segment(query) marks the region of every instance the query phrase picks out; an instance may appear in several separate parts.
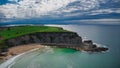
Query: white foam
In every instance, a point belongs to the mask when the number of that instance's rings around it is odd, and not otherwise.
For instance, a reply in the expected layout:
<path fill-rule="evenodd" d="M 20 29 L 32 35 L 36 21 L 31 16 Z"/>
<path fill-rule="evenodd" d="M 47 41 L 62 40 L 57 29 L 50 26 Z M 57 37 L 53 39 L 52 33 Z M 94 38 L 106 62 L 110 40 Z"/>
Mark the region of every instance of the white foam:
<path fill-rule="evenodd" d="M 105 47 L 106 49 L 107 46 L 102 44 L 94 43 L 92 44 L 96 44 L 97 47 Z"/>
<path fill-rule="evenodd" d="M 5 62 L 1 64 L 0 63 L 0 68 L 11 68 L 11 66 L 15 64 L 18 57 L 19 58 L 21 56 L 31 52 L 34 51 L 38 50 L 40 48 L 36 48 L 36 49 L 31 50 L 23 53 L 15 56 L 11 58 Z"/>

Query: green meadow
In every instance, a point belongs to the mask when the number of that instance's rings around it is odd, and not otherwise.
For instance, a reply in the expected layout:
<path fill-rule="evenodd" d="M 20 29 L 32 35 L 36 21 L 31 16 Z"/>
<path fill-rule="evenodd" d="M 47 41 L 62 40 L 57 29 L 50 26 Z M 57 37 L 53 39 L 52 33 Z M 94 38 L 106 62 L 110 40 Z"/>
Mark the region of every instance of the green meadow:
<path fill-rule="evenodd" d="M 15 26 L 17 27 L 12 27 L 2 30 L 0 30 L 0 44 L 3 43 L 4 43 L 4 41 L 9 39 L 21 36 L 34 33 L 39 32 L 70 32 L 66 30 L 61 29 L 63 28 L 57 27 L 43 26 Z"/>

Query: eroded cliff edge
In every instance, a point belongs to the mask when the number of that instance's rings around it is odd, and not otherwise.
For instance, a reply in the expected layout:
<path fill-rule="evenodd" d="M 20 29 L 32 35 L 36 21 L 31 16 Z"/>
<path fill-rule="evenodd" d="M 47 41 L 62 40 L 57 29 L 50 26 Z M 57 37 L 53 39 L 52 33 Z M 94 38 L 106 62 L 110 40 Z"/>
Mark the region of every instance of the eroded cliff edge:
<path fill-rule="evenodd" d="M 22 45 L 27 44 L 34 43 L 46 45 L 51 46 L 55 46 L 59 47 L 70 48 L 78 50 L 82 50 L 87 51 L 97 52 L 106 51 L 107 49 L 108 48 L 101 47 L 97 47 L 97 45 L 93 44 L 92 40 L 88 40 L 82 41 L 82 39 L 77 33 L 73 32 L 40 32 L 38 33 L 37 31 L 37 33 L 26 35 L 19 37 L 7 40 L 6 39 L 5 45 L 12 46 Z"/>
<path fill-rule="evenodd" d="M 82 44 L 82 38 L 81 37 L 76 34 L 78 33 L 70 32 L 39 32 L 35 33 L 26 35 L 11 39 L 7 40 L 6 40 L 5 44 L 10 46 L 14 46 L 19 45 L 32 43 L 47 44 L 57 44 L 61 45 L 59 44 L 64 45 L 72 45 L 81 46 Z"/>

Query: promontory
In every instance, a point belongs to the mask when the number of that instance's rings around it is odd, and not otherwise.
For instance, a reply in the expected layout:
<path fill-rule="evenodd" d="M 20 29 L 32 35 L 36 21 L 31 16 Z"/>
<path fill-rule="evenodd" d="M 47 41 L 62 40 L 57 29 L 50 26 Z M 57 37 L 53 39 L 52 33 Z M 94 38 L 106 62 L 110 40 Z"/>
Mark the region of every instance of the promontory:
<path fill-rule="evenodd" d="M 99 47 L 95 44 L 93 44 L 92 40 L 85 40 L 83 41 L 81 37 L 82 36 L 80 36 L 75 32 L 70 31 L 66 30 L 62 29 L 64 28 L 58 27 L 42 26 L 15 26 L 11 27 L 0 27 L 0 53 L 2 53 L 6 51 L 7 51 L 8 48 L 12 47 L 26 44 L 30 44 L 31 42 L 31 44 L 35 43 L 49 46 L 53 47 L 57 47 L 70 48 L 77 50 L 81 50 L 95 52 L 99 52 L 108 50 L 108 48 L 103 47 Z"/>

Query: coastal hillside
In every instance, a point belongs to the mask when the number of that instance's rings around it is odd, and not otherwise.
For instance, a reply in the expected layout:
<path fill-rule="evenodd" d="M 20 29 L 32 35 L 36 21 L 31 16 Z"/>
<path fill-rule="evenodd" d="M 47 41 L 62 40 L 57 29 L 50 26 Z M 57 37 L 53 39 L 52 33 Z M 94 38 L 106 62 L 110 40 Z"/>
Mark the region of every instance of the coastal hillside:
<path fill-rule="evenodd" d="M 6 27 L 0 28 L 0 51 L 2 52 L 7 51 L 8 48 L 21 45 L 30 44 L 40 44 L 50 46 L 61 47 L 66 48 L 70 48 L 78 50 L 90 51 L 99 52 L 108 50 L 108 48 L 101 47 L 97 47 L 97 45 L 95 44 L 93 44 L 92 40 L 85 40 L 83 41 L 81 37 L 82 36 L 80 36 L 75 32 L 68 31 L 63 29 L 63 28 L 58 27 L 42 26 L 16 26 L 12 27 Z"/>
<path fill-rule="evenodd" d="M 63 29 L 59 27 L 42 26 L 17 26 L 15 27 L 5 27 L 0 29 L 0 48 L 9 47 L 20 45 L 25 44 L 35 43 L 46 44 L 65 44 L 69 45 L 67 44 L 72 45 L 80 45 L 82 44 L 82 40 L 80 36 L 77 35 L 77 33 L 68 31 Z"/>
<path fill-rule="evenodd" d="M 69 32 L 66 30 L 61 29 L 63 28 L 55 27 L 41 26 L 17 26 L 19 27 L 15 26 L 17 27 L 8 27 L 0 28 L 0 42 L 1 44 L 3 40 L 9 39 L 21 36 L 33 33 L 40 32 Z"/>

